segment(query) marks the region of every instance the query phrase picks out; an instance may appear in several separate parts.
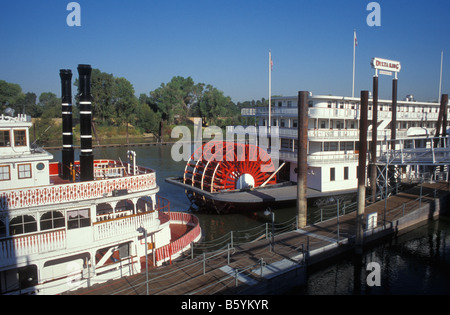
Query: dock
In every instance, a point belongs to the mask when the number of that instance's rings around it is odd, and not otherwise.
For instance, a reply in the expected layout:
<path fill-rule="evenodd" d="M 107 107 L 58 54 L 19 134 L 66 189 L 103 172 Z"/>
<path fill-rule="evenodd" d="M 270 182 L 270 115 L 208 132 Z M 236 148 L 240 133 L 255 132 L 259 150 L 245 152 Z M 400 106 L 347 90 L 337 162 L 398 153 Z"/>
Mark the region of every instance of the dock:
<path fill-rule="evenodd" d="M 258 187 L 250 189 L 239 189 L 227 191 L 213 192 L 209 192 L 188 184 L 183 184 L 183 177 L 170 177 L 165 179 L 166 182 L 183 188 L 186 190 L 190 190 L 208 199 L 220 202 L 227 203 L 242 204 L 247 206 L 262 203 L 269 203 L 294 202 L 297 198 L 297 184 L 292 182 L 287 182 L 270 185 L 263 187 Z M 358 189 L 335 190 L 337 191 L 323 192 L 309 188 L 307 188 L 307 198 L 311 199 L 316 198 L 322 198 L 356 193 Z"/>
<path fill-rule="evenodd" d="M 293 281 L 299 284 L 304 280 L 309 266 L 332 259 L 341 254 L 354 252 L 356 212 L 350 212 L 328 220 L 299 229 L 294 225 L 291 230 L 278 235 L 273 238 L 263 234 L 254 241 L 238 245 L 231 243 L 224 249 L 191 257 L 191 253 L 186 253 L 185 257 L 174 261 L 169 265 L 149 269 L 148 293 L 145 271 L 137 275 L 110 281 L 67 293 L 73 295 L 158 295 L 208 295 L 279 294 L 288 290 Z M 364 245 L 377 240 L 397 235 L 436 218 L 448 209 L 450 204 L 450 191 L 448 182 L 441 182 L 416 186 L 373 204 L 366 204 L 365 210 Z"/>

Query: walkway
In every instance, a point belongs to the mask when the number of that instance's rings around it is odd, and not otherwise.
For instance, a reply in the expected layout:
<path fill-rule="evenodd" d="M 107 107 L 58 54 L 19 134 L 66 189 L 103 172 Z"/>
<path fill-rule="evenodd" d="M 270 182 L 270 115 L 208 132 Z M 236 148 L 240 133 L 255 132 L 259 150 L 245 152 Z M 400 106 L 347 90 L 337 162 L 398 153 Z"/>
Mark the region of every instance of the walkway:
<path fill-rule="evenodd" d="M 197 256 L 193 259 L 186 257 L 169 265 L 149 270 L 149 294 L 156 295 L 183 295 L 198 294 L 202 295 L 223 294 L 240 294 L 290 270 L 301 268 L 305 261 L 307 265 L 329 258 L 338 253 L 351 250 L 355 229 L 355 211 L 348 214 L 313 225 L 276 236 L 273 252 L 271 248 L 271 238 L 267 239 L 262 235 L 260 240 L 242 245 L 231 247 L 222 251 Z M 444 184 L 424 184 L 422 188 L 416 187 L 388 198 L 387 203 L 383 200 L 366 207 L 366 215 L 377 212 L 377 229 L 366 230 L 366 237 L 378 237 L 383 234 L 396 232 L 407 225 L 398 225 L 398 219 L 403 218 L 411 224 L 416 224 L 415 215 L 420 206 L 424 215 L 417 220 L 426 220 L 436 208 L 436 201 L 440 197 L 447 196 L 449 191 L 448 183 Z M 88 287 L 68 294 L 125 295 L 146 295 L 145 271 L 138 275 Z"/>

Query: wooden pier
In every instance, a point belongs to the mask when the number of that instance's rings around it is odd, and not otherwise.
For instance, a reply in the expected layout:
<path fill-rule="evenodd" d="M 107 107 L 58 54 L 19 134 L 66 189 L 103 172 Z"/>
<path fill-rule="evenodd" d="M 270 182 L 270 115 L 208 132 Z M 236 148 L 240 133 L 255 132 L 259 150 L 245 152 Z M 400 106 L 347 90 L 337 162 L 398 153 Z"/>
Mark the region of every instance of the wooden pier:
<path fill-rule="evenodd" d="M 286 279 L 301 279 L 306 275 L 307 266 L 331 259 L 339 254 L 354 252 L 356 212 L 352 212 L 329 220 L 275 236 L 273 245 L 272 239 L 262 236 L 259 240 L 237 246 L 230 246 L 223 251 L 203 254 L 191 259 L 188 252 L 185 258 L 165 266 L 149 269 L 149 295 L 196 295 L 229 294 L 279 294 L 285 289 Z M 433 183 L 414 187 L 406 191 L 369 205 L 365 207 L 364 245 L 384 237 L 393 236 L 437 217 L 448 208 L 450 200 L 450 191 L 448 183 Z M 91 286 L 66 294 L 93 295 L 147 295 L 145 271 L 141 274 Z"/>

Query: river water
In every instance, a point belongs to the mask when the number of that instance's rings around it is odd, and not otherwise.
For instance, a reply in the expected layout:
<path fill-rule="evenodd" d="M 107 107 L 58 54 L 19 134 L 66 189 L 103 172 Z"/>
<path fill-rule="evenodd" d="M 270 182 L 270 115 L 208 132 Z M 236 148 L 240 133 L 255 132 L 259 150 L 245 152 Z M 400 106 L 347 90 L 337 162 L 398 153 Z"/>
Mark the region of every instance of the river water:
<path fill-rule="evenodd" d="M 321 265 L 310 267 L 306 284 L 296 286 L 285 294 L 332 295 L 369 294 L 450 294 L 450 217 L 442 216 L 439 220 L 433 221 L 412 231 L 379 243 L 366 248 L 362 257 L 354 257 L 348 254 Z M 159 195 L 170 200 L 172 211 L 188 211 L 190 204 L 182 188 L 166 183 L 164 179 L 168 177 L 182 176 L 186 162 L 174 162 L 171 156 L 171 145 L 162 145 L 138 147 L 117 147 L 94 149 L 94 159 L 118 159 L 127 160 L 126 155 L 128 149 L 135 150 L 137 158 L 137 164 L 156 170 L 157 182 L 160 188 Z M 197 213 L 206 240 L 214 240 L 232 231 L 245 230 L 269 222 L 269 218 L 261 212 L 250 209 L 246 212 L 224 215 Z M 367 284 L 367 277 L 371 277 L 371 270 L 366 270 L 368 264 L 374 262 L 380 265 L 379 276 L 380 286 L 371 286 Z M 294 217 L 296 213 L 296 208 L 273 209 L 276 222 L 284 222 Z M 61 153 L 57 151 L 48 151 L 53 154 L 55 161 L 61 161 Z"/>

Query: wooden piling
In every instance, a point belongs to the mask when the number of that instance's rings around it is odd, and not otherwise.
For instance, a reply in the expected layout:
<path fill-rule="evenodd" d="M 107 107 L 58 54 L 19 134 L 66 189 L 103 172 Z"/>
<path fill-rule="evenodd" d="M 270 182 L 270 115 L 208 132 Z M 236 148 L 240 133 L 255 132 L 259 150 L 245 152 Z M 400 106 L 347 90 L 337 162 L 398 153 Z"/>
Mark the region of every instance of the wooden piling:
<path fill-rule="evenodd" d="M 373 78 L 373 92 L 372 115 L 372 139 L 370 151 L 371 152 L 370 179 L 371 192 L 372 202 L 376 202 L 376 197 L 377 187 L 376 183 L 377 175 L 377 169 L 376 164 L 377 160 L 376 156 L 377 144 L 377 123 L 378 117 L 377 119 L 378 105 L 378 77 L 376 74 Z"/>
<path fill-rule="evenodd" d="M 357 206 L 356 229 L 356 241 L 355 243 L 356 247 L 355 249 L 356 253 L 362 253 L 363 241 L 363 227 L 365 207 L 365 189 L 366 167 L 367 143 L 367 133 L 368 117 L 367 113 L 368 109 L 368 91 L 361 91 L 360 123 L 360 143 L 359 154 L 358 177 L 358 197 Z"/>
<path fill-rule="evenodd" d="M 308 140 L 307 136 L 308 122 L 308 91 L 300 91 L 298 95 L 298 138 L 297 171 L 297 209 L 298 227 L 301 228 L 305 227 L 307 223 L 307 198 L 306 194 L 307 188 L 307 142 Z"/>

